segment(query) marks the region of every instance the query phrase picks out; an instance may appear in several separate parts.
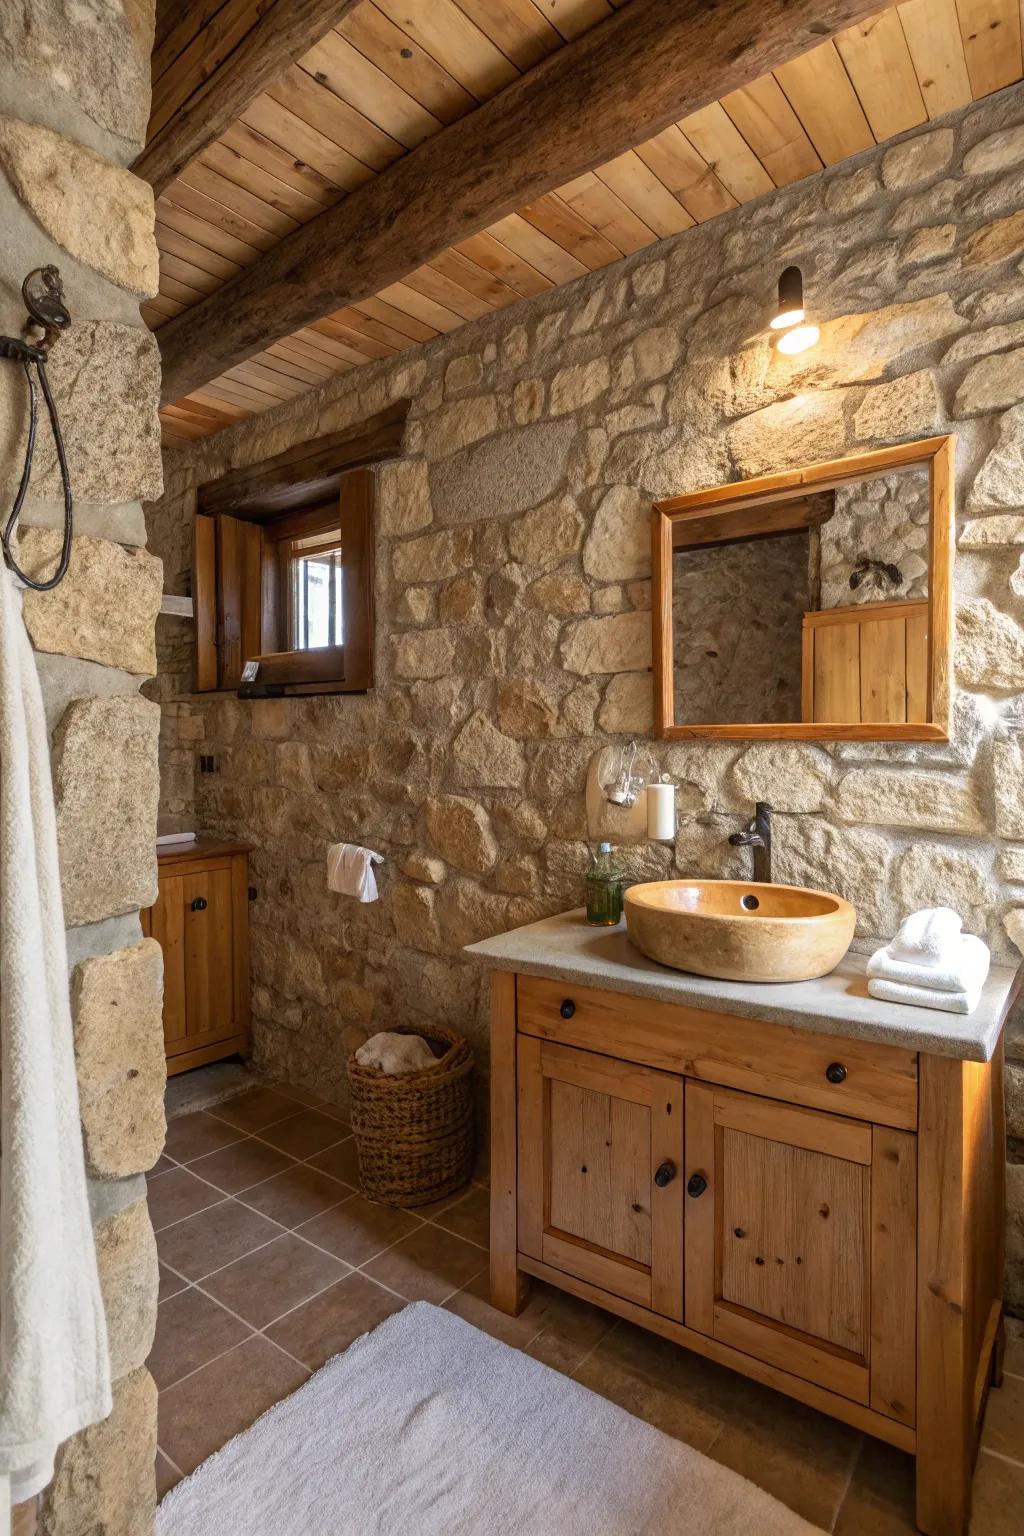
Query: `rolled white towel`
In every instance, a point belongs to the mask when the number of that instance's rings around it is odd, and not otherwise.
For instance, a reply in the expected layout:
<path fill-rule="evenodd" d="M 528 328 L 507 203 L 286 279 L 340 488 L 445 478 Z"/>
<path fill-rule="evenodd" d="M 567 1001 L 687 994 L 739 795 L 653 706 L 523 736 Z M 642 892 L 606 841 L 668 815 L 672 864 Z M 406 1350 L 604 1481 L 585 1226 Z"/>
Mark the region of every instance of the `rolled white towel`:
<path fill-rule="evenodd" d="M 942 959 L 950 946 L 961 934 L 962 920 L 955 911 L 947 907 L 938 907 L 915 912 L 904 920 L 890 946 L 892 957 L 912 961 Z"/>
<path fill-rule="evenodd" d="M 421 1036 L 384 1031 L 369 1038 L 355 1053 L 355 1059 L 360 1065 L 377 1069 L 386 1075 L 398 1075 L 434 1065 L 437 1060 L 426 1041 Z"/>
<path fill-rule="evenodd" d="M 990 952 L 984 941 L 974 935 L 960 934 L 936 960 L 919 957 L 915 960 L 903 959 L 894 954 L 894 944 L 883 946 L 872 955 L 867 966 L 868 976 L 914 986 L 924 987 L 950 993 L 967 992 L 982 988 L 990 967 Z"/>
<path fill-rule="evenodd" d="M 972 1014 L 980 1003 L 981 986 L 954 992 L 916 986 L 873 976 L 868 982 L 868 991 L 871 996 L 889 1002 L 927 1008 L 964 1015 Z"/>

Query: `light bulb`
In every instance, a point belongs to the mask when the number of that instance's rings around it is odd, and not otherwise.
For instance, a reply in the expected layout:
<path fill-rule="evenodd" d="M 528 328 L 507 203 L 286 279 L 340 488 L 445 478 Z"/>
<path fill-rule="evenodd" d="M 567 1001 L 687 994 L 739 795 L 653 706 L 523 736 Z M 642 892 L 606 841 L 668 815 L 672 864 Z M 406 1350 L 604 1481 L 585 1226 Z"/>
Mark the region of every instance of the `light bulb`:
<path fill-rule="evenodd" d="M 815 325 L 801 325 L 789 330 L 779 338 L 777 345 L 778 351 L 787 355 L 795 355 L 803 352 L 814 346 L 818 342 L 820 335 L 820 328 Z"/>
<path fill-rule="evenodd" d="M 802 307 L 782 311 L 773 316 L 770 321 L 770 328 L 778 330 L 783 330 L 798 324 L 804 319 L 805 312 Z"/>

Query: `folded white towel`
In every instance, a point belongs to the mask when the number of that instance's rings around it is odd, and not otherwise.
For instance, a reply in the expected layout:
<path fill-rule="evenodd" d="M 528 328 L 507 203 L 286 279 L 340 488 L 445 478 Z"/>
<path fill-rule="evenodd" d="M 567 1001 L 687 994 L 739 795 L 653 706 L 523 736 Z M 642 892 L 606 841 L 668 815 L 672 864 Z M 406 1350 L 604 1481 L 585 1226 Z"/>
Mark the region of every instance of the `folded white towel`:
<path fill-rule="evenodd" d="M 958 914 L 947 906 L 916 911 L 905 919 L 890 946 L 892 955 L 896 958 L 914 961 L 925 959 L 940 960 L 949 947 L 961 935 L 962 921 Z"/>
<path fill-rule="evenodd" d="M 437 1060 L 426 1041 L 421 1036 L 385 1031 L 369 1038 L 355 1053 L 355 1059 L 362 1066 L 376 1068 L 386 1075 L 398 1075 L 409 1072 L 422 1070 L 435 1064 Z"/>
<path fill-rule="evenodd" d="M 954 993 L 980 989 L 987 977 L 990 965 L 990 952 L 984 941 L 974 935 L 960 934 L 939 958 L 910 960 L 900 958 L 893 953 L 894 944 L 883 946 L 872 955 L 867 966 L 868 976 L 910 985 Z"/>
<path fill-rule="evenodd" d="M 327 883 L 329 888 L 342 894 L 349 895 L 364 903 L 375 902 L 378 898 L 378 890 L 372 866 L 383 862 L 383 856 L 362 846 L 341 843 L 329 846 L 327 852 Z"/>
<path fill-rule="evenodd" d="M 952 992 L 910 985 L 873 976 L 868 982 L 868 991 L 870 995 L 881 1000 L 966 1015 L 973 1013 L 980 1002 L 981 987 Z"/>

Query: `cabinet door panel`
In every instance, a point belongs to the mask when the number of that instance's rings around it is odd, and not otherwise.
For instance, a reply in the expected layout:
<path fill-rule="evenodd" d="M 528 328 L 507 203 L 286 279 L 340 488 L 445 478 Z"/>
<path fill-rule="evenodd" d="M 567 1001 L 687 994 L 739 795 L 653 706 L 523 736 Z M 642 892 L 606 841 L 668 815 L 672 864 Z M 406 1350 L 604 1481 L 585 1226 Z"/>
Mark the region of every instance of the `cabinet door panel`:
<path fill-rule="evenodd" d="M 164 968 L 163 1021 L 165 1046 L 169 1055 L 182 1049 L 187 1030 L 184 933 L 183 878 L 179 876 L 161 876 L 159 884 L 157 901 L 148 913 L 149 934 L 161 944 Z"/>
<path fill-rule="evenodd" d="M 682 1205 L 683 1095 L 681 1078 L 521 1035 L 518 1044 L 519 1084 L 519 1249 L 562 1270 L 681 1321 L 682 1317 Z M 668 1181 L 658 1186 L 654 1175 L 668 1163 Z"/>
<path fill-rule="evenodd" d="M 183 892 L 187 1035 L 189 1049 L 231 1035 L 235 1029 L 232 927 L 232 888 L 230 867 L 195 872 L 183 878 Z"/>

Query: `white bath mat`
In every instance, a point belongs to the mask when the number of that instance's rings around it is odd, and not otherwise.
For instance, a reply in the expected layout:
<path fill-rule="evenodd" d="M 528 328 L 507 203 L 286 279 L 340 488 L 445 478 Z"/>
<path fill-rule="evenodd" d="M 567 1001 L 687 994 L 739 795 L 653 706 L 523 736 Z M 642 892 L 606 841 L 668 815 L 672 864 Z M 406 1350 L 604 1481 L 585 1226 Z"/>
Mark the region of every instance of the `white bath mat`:
<path fill-rule="evenodd" d="M 428 1303 L 415 1303 L 382 1323 L 215 1454 L 165 1497 L 157 1514 L 157 1536 L 642 1536 L 821 1536 L 815 1529 L 751 1483 L 560 1374 Z"/>

